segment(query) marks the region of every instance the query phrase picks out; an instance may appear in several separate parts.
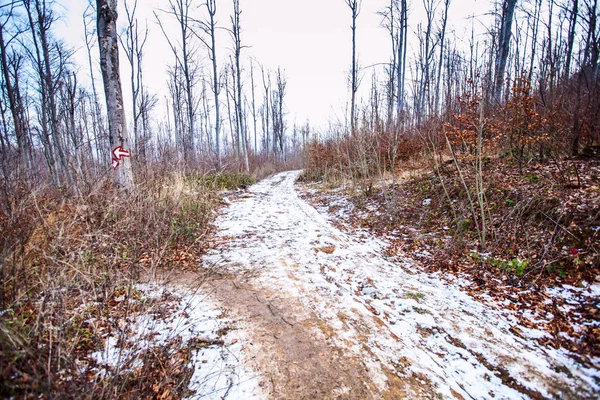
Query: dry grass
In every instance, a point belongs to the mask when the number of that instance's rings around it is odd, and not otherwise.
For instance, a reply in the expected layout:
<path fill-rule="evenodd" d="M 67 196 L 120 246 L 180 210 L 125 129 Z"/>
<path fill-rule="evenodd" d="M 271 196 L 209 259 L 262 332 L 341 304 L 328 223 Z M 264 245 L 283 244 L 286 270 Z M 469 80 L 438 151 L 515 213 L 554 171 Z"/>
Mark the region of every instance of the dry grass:
<path fill-rule="evenodd" d="M 173 377 L 169 362 L 175 348 L 143 356 L 145 369 L 126 374 L 118 373 L 100 378 L 81 366 L 91 352 L 101 349 L 103 332 L 123 318 L 152 304 L 143 302 L 123 302 L 129 306 L 124 309 L 115 302 L 116 298 L 133 296 L 132 286 L 160 271 L 196 270 L 203 250 L 203 240 L 210 229 L 218 203 L 220 186 L 207 183 L 215 180 L 206 176 L 172 176 L 154 179 L 139 185 L 130 194 L 114 190 L 107 182 L 101 183 L 84 195 L 69 197 L 55 190 L 44 188 L 29 190 L 23 188 L 13 196 L 0 217 L 2 259 L 0 266 L 0 397 L 31 398 L 40 396 L 57 397 L 70 397 L 75 393 L 92 398 L 117 398 L 131 392 L 130 398 L 152 397 L 155 385 L 173 385 L 170 398 L 183 397 L 190 371 L 180 366 L 172 366 L 180 372 Z M 240 175 L 228 180 L 226 173 L 220 176 L 232 186 L 247 178 Z M 97 321 L 93 326 L 85 321 Z"/>

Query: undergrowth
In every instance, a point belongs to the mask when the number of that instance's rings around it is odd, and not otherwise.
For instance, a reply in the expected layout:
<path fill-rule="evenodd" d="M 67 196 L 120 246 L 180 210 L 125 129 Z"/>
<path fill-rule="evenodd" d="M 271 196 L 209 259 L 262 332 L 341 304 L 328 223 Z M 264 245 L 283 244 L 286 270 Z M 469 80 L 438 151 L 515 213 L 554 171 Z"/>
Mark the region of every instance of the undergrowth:
<path fill-rule="evenodd" d="M 471 160 L 460 158 L 459 165 L 463 172 L 464 184 L 459 176 L 455 163 L 445 163 L 434 173 L 432 168 L 422 168 L 412 174 L 397 174 L 394 178 L 386 175 L 369 194 L 357 184 L 341 181 L 351 202 L 349 222 L 353 226 L 365 228 L 379 235 L 384 235 L 390 243 L 387 253 L 391 257 L 413 257 L 424 270 L 457 276 L 467 274 L 470 284 L 466 291 L 485 302 L 491 297 L 513 312 L 522 325 L 545 330 L 549 335 L 538 340 L 544 345 L 567 349 L 585 357 L 600 355 L 597 298 L 583 294 L 578 296 L 578 307 L 569 313 L 561 312 L 566 298 L 547 296 L 546 288 L 567 286 L 585 289 L 600 281 L 600 159 L 574 159 L 533 161 L 520 165 L 512 160 L 499 158 L 486 160 L 483 165 L 483 190 L 486 225 L 486 250 L 481 250 L 480 231 L 474 220 L 467 189 L 475 191 Z M 552 316 L 546 323 L 536 325 L 524 315 L 526 310 L 543 319 Z M 324 197 L 316 196 L 325 206 L 329 199 L 325 193 Z M 329 185 L 324 181 L 320 181 L 325 188 Z"/>
<path fill-rule="evenodd" d="M 130 193 L 114 190 L 108 182 L 101 183 L 86 193 L 68 196 L 55 189 L 22 186 L 0 213 L 0 246 L 2 253 L 0 268 L 0 397 L 31 398 L 42 396 L 64 398 L 78 396 L 92 398 L 148 398 L 156 395 L 156 388 L 172 387 L 171 395 L 183 396 L 191 373 L 182 365 L 169 366 L 173 355 L 166 349 L 159 353 L 153 352 L 142 358 L 144 367 L 99 376 L 89 364 L 89 353 L 100 350 L 111 325 L 133 313 L 152 306 L 147 302 L 122 302 L 128 305 L 125 310 L 116 299 L 134 298 L 136 293 L 133 287 L 159 271 L 196 270 L 205 245 L 203 240 L 209 231 L 219 203 L 218 190 L 231 189 L 252 182 L 252 178 L 241 174 L 222 173 L 217 175 L 157 178 L 139 185 Z"/>

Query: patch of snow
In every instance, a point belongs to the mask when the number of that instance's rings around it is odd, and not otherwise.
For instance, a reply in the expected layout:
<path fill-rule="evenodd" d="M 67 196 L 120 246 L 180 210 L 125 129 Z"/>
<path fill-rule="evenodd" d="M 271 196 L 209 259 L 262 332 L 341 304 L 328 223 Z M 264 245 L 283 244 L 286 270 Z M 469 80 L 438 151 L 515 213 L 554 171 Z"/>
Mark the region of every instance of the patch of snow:
<path fill-rule="evenodd" d="M 596 367 L 576 362 L 567 351 L 543 347 L 532 339 L 545 335 L 542 331 L 520 327 L 515 317 L 504 315 L 502 304 L 477 302 L 462 289 L 471 285 L 468 279 L 458 278 L 453 285 L 441 279 L 439 273 L 427 274 L 414 267 L 414 259 L 400 255 L 404 262 L 392 262 L 381 255 L 388 243 L 357 230 L 350 234 L 333 227 L 333 218 L 321 206 L 317 210 L 299 198 L 293 188 L 299 171 L 278 174 L 249 188 L 255 197 L 233 202 L 217 220 L 220 235 L 232 238 L 226 245 L 209 253 L 205 262 L 218 265 L 232 273 L 251 272 L 256 286 L 272 290 L 298 300 L 335 330 L 334 344 L 362 358 L 371 367 L 374 383 L 387 381 L 377 364 L 396 371 L 400 379 L 421 376 L 443 397 L 528 399 L 527 390 L 537 391 L 543 397 L 591 396 L 600 392 L 598 359 L 591 361 Z M 583 290 L 591 294 L 600 291 L 600 285 L 591 285 Z M 316 250 L 327 245 L 335 245 L 335 251 L 328 253 Z M 343 199 L 335 200 L 331 202 L 346 208 Z M 403 368 L 398 368 L 399 360 L 405 360 Z M 427 257 L 427 251 L 416 254 Z M 517 336 L 514 327 L 523 333 Z"/>
<path fill-rule="evenodd" d="M 222 339 L 226 345 L 211 345 L 193 352 L 190 362 L 194 369 L 188 388 L 194 393 L 189 399 L 260 399 L 264 397 L 258 384 L 258 377 L 243 367 L 242 338 L 233 331 L 222 337 L 218 338 L 217 331 L 231 322 L 221 317 L 219 309 L 198 292 L 191 292 L 180 289 L 171 291 L 163 286 L 143 284 L 135 286 L 145 299 L 159 299 L 165 295 L 170 294 L 168 302 L 163 306 L 170 312 L 166 313 L 153 312 L 132 316 L 120 329 L 122 333 L 119 337 L 109 335 L 104 344 L 104 349 L 91 355 L 100 367 L 99 374 L 106 375 L 109 370 L 121 370 L 124 366 L 135 367 L 141 365 L 140 355 L 144 351 L 163 346 L 170 340 L 178 339 L 183 346 L 195 339 L 208 340 Z M 126 332 L 134 333 L 128 336 Z"/>

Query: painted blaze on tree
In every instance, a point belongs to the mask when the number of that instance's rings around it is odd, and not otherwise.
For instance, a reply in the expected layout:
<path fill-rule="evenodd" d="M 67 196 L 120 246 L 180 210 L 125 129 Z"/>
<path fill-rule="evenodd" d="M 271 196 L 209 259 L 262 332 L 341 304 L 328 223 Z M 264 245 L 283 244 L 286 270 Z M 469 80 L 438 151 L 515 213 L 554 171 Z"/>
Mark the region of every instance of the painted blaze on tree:
<path fill-rule="evenodd" d="M 100 63 L 104 86 L 109 126 L 109 137 L 111 149 L 119 145 L 124 149 L 129 149 L 129 139 L 126 124 L 121 84 L 119 72 L 119 52 L 116 29 L 117 13 L 117 0 L 97 0 L 97 28 L 100 56 Z M 129 159 L 125 158 L 115 173 L 115 182 L 119 187 L 126 188 L 133 186 L 133 175 Z"/>

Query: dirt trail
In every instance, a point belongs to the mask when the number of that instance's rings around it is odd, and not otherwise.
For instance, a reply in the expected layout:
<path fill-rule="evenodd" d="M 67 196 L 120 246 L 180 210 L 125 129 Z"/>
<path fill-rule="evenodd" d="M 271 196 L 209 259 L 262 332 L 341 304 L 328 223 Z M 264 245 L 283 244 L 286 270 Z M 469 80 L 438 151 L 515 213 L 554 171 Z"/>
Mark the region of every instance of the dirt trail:
<path fill-rule="evenodd" d="M 322 399 L 331 398 L 372 399 L 377 390 L 370 382 L 368 370 L 356 356 L 344 354 L 344 350 L 327 345 L 327 337 L 313 325 L 317 319 L 309 314 L 305 314 L 300 305 L 276 292 L 268 290 L 257 291 L 250 285 L 238 279 L 224 279 L 212 282 L 214 296 L 223 304 L 228 304 L 235 315 L 243 317 L 252 341 L 250 347 L 257 347 L 249 351 L 255 359 L 251 368 L 263 376 L 263 385 L 267 385 L 270 398 L 283 399 Z M 248 352 L 248 345 L 244 350 Z"/>
<path fill-rule="evenodd" d="M 227 240 L 206 257 L 205 263 L 222 273 L 223 278 L 212 282 L 214 297 L 240 321 L 238 326 L 246 332 L 248 340 L 243 346 L 249 366 L 262 376 L 262 383 L 271 398 L 281 399 L 476 398 L 594 398 L 600 390 L 598 367 L 579 365 L 563 352 L 539 347 L 532 338 L 540 332 L 521 329 L 501 315 L 497 308 L 476 302 L 456 286 L 450 285 L 435 275 L 417 272 L 408 258 L 403 264 L 392 263 L 382 256 L 384 244 L 361 233 L 349 234 L 336 229 L 327 218 L 297 196 L 294 186 L 299 171 L 278 174 L 250 188 L 248 197 L 234 201 L 217 220 L 219 235 Z"/>

